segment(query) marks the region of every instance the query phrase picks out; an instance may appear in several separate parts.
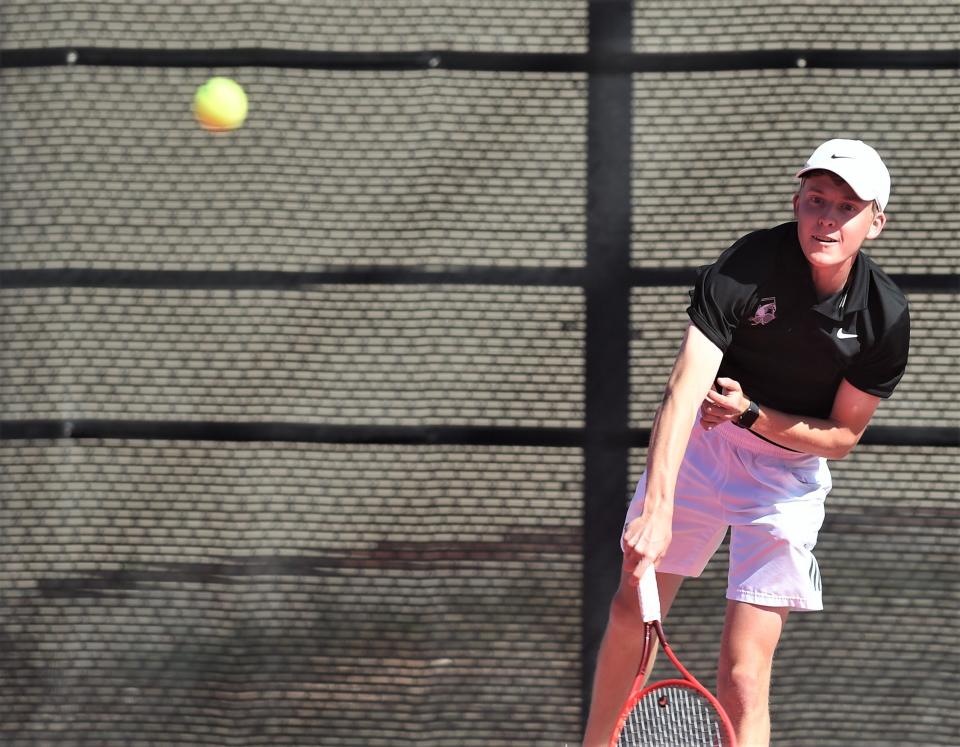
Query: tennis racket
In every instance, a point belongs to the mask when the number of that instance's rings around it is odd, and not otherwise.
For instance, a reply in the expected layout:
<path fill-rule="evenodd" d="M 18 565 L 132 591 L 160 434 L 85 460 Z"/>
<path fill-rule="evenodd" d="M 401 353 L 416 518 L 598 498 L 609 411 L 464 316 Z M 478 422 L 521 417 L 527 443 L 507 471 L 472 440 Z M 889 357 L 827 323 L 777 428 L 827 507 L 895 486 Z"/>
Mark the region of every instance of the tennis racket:
<path fill-rule="evenodd" d="M 662 627 L 659 595 L 654 568 L 650 566 L 642 577 L 638 590 L 644 623 L 644 644 L 639 671 L 610 741 L 610 747 L 737 747 L 731 722 L 717 699 L 687 671 L 669 646 Z M 684 679 L 663 680 L 644 687 L 643 683 L 647 669 L 651 664 L 655 633 L 664 653 Z"/>

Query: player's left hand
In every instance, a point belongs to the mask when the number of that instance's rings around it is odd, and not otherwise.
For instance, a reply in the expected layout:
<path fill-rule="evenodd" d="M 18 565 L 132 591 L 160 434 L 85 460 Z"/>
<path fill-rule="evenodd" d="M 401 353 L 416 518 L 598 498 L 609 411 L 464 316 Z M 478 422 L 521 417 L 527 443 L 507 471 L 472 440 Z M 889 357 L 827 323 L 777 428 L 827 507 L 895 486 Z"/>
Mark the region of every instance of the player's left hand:
<path fill-rule="evenodd" d="M 708 390 L 700 409 L 700 425 L 708 431 L 720 424 L 737 419 L 748 407 L 750 400 L 744 393 L 739 383 L 731 378 L 721 377 L 716 380 L 723 391 L 719 392 L 712 388 Z"/>

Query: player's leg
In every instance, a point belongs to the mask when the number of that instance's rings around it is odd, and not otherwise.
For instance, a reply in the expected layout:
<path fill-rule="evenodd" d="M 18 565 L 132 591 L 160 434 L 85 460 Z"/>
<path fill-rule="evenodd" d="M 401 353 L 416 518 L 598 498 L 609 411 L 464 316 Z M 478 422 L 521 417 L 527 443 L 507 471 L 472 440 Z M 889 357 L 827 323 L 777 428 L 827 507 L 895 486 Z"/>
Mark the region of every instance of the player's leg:
<path fill-rule="evenodd" d="M 736 460 L 731 462 L 724 488 L 724 507 L 732 525 L 727 595 L 728 603 L 718 671 L 718 696 L 735 725 L 742 747 L 766 747 L 770 737 L 769 690 L 773 656 L 790 610 L 811 612 L 823 608 L 819 568 L 813 552 L 824 517 L 824 499 L 832 484 L 826 460 L 810 455 L 792 453 L 761 441 L 739 428 L 721 427 L 715 430 L 737 449 Z"/>
<path fill-rule="evenodd" d="M 768 747 L 770 738 L 769 695 L 773 657 L 789 612 L 787 607 L 767 607 L 750 603 L 730 600 L 727 607 L 718 668 L 717 695 L 734 725 L 739 747 Z"/>
<path fill-rule="evenodd" d="M 631 583 L 631 574 L 622 571 L 620 584 L 611 604 L 607 626 L 599 649 L 593 684 L 591 704 L 583 742 L 584 747 L 607 746 L 617 718 L 622 709 L 638 671 L 643 645 L 643 623 L 639 607 L 637 587 Z M 665 617 L 683 580 L 682 576 L 657 573 L 661 604 L 661 613 Z"/>
<path fill-rule="evenodd" d="M 674 500 L 672 538 L 669 548 L 656 566 L 670 573 L 657 573 L 662 615 L 666 616 L 684 577 L 698 577 L 727 532 L 727 522 L 714 510 L 717 503 L 717 483 L 725 469 L 715 452 L 724 442 L 695 425 L 678 476 Z M 599 650 L 584 741 L 585 746 L 607 745 L 637 673 L 643 646 L 643 625 L 635 582 L 622 571 L 620 585 L 611 605 L 606 631 Z M 625 524 L 642 514 L 647 476 L 645 472 L 641 477 L 626 515 Z"/>

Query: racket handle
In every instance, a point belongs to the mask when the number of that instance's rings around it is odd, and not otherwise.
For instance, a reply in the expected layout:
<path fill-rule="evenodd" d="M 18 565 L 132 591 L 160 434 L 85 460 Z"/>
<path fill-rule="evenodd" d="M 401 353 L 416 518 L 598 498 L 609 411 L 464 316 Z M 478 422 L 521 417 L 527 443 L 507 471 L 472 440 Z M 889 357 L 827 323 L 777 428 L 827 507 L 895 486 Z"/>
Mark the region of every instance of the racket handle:
<path fill-rule="evenodd" d="M 638 596 L 643 619 L 644 622 L 651 622 L 661 620 L 661 613 L 659 592 L 656 577 L 655 567 L 651 564 L 647 568 L 640 580 L 638 587 Z"/>

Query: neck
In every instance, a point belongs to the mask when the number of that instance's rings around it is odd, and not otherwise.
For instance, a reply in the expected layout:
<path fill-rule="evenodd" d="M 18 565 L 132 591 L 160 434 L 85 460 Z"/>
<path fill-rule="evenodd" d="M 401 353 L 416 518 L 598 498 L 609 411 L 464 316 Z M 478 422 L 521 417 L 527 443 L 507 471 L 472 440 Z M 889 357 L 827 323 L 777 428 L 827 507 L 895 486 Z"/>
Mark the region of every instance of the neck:
<path fill-rule="evenodd" d="M 811 267 L 811 276 L 817 296 L 821 300 L 840 291 L 844 288 L 850 276 L 853 260 L 849 261 L 840 266 L 825 268 Z"/>

